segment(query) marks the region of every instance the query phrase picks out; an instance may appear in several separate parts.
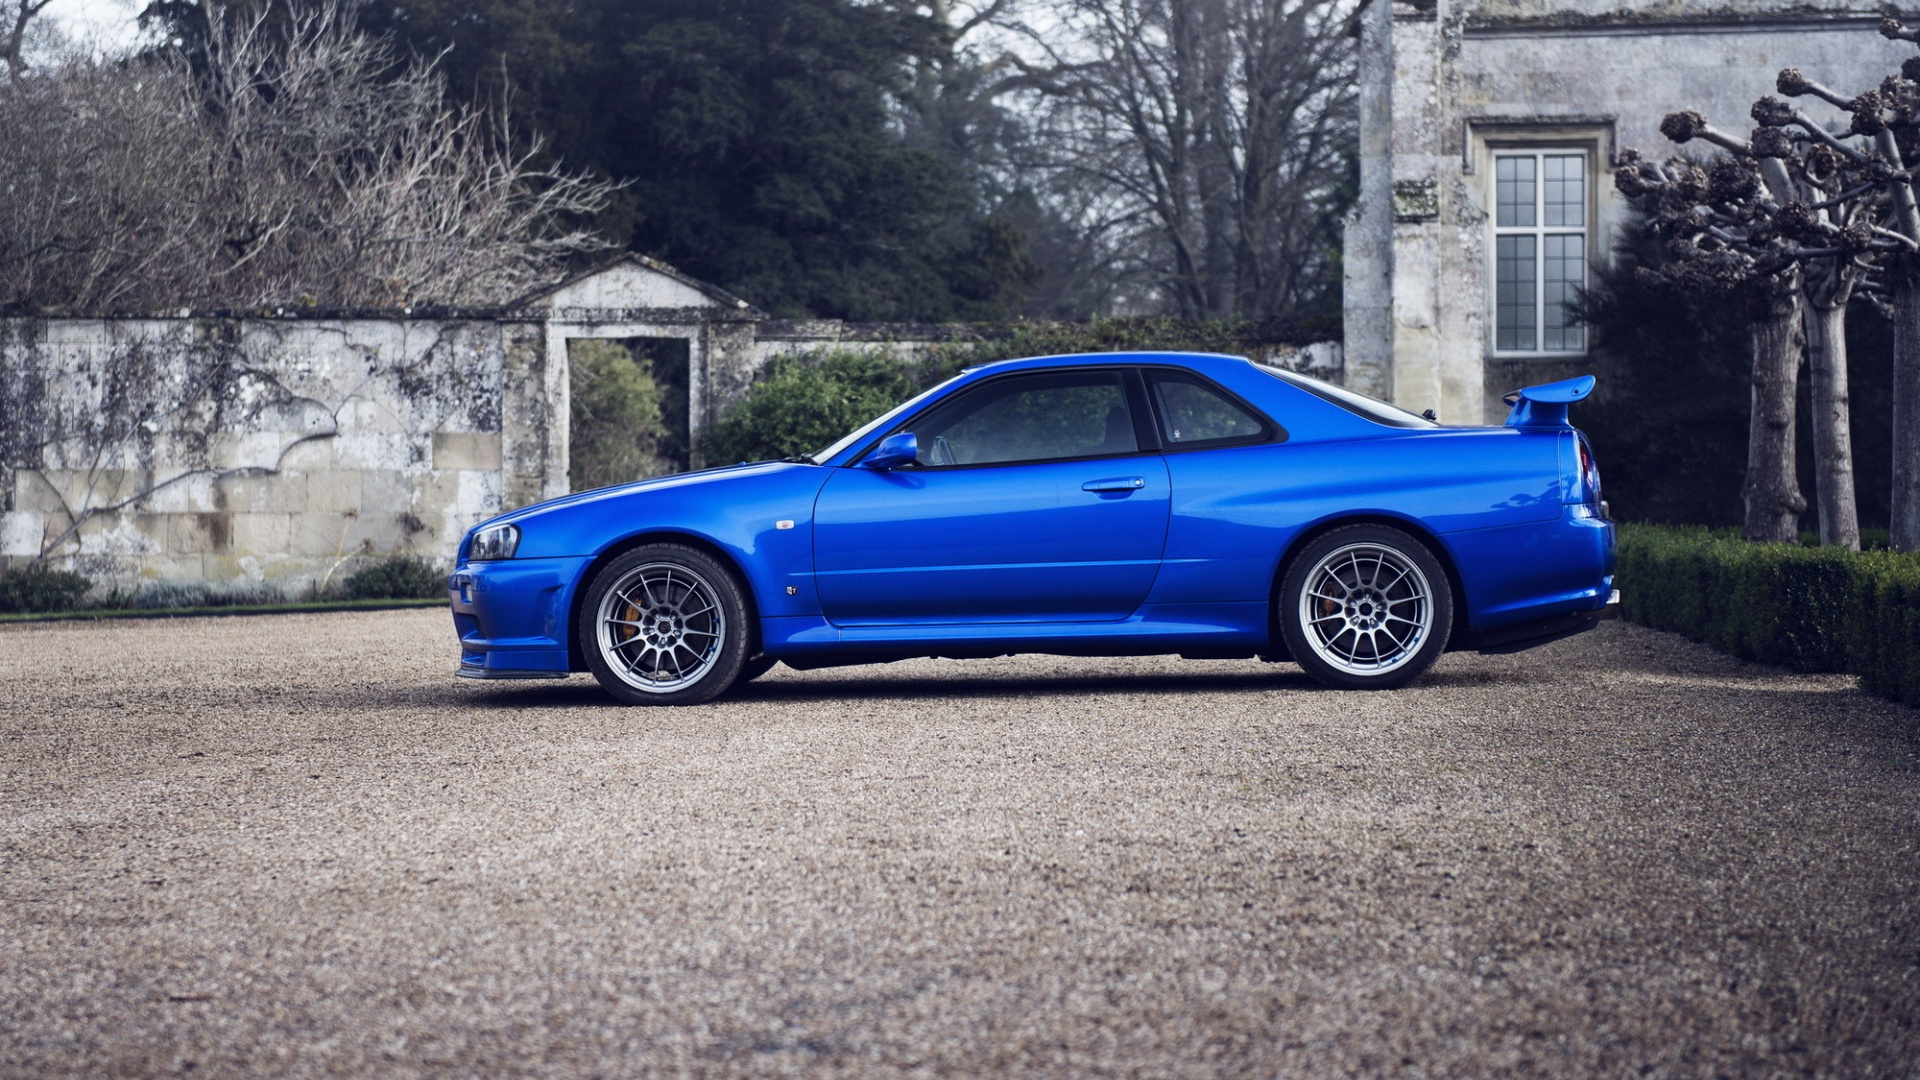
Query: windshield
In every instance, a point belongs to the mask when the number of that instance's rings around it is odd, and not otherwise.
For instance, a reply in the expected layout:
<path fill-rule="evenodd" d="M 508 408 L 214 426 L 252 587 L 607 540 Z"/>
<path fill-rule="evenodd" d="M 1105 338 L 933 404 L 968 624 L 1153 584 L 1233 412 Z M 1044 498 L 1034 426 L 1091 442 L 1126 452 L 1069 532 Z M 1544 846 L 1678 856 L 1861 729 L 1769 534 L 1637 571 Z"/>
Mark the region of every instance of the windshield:
<path fill-rule="evenodd" d="M 1377 423 L 1400 428 L 1430 428 L 1439 426 L 1436 421 L 1364 394 L 1292 372 L 1262 365 L 1262 369 L 1285 382 Z"/>
<path fill-rule="evenodd" d="M 878 432 L 897 418 L 912 410 L 929 397 L 941 391 L 961 376 L 957 375 L 920 393 L 845 436 L 824 449 L 809 455 L 817 463 L 827 463 L 835 456 L 845 452 Z"/>

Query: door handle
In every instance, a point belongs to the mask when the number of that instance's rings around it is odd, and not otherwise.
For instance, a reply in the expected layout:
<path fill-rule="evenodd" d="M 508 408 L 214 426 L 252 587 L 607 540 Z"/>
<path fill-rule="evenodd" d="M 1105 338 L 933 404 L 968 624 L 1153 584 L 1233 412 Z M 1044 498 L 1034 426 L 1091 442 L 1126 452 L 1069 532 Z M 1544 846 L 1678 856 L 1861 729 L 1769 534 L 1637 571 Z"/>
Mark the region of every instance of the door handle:
<path fill-rule="evenodd" d="M 1145 487 L 1146 481 L 1141 477 L 1122 477 L 1088 481 L 1082 484 L 1082 490 L 1090 492 L 1122 492 L 1135 490 Z"/>

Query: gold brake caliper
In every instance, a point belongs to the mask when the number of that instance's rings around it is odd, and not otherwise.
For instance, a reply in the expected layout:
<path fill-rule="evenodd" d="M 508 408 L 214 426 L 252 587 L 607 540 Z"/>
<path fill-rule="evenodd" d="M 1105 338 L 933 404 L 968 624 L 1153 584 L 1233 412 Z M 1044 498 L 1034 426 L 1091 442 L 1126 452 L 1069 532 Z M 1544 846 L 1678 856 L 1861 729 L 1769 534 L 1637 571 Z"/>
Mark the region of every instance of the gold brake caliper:
<path fill-rule="evenodd" d="M 621 620 L 627 624 L 617 627 L 617 635 L 620 643 L 624 644 L 636 636 L 639 632 L 637 624 L 640 614 L 639 609 L 631 603 L 627 603 L 621 614 Z"/>

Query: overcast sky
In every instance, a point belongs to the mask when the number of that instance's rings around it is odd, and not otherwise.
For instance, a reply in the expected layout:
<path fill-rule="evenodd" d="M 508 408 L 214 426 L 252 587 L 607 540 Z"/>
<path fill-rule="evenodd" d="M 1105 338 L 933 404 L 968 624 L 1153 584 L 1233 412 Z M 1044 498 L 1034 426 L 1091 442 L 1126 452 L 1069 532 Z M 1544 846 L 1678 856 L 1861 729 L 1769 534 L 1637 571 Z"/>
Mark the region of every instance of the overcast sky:
<path fill-rule="evenodd" d="M 67 36 L 80 40 L 94 40 L 107 47 L 123 47 L 132 44 L 137 38 L 137 13 L 144 4 L 138 0 L 54 0 L 40 16 L 54 21 Z"/>

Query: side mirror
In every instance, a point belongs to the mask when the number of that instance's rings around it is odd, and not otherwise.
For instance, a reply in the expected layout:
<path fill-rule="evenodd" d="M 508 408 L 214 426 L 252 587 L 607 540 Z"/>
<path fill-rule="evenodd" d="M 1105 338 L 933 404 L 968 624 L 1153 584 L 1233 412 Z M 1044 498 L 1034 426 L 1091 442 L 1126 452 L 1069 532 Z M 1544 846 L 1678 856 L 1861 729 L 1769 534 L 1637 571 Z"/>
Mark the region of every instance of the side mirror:
<path fill-rule="evenodd" d="M 918 452 L 917 438 L 913 432 L 902 432 L 885 438 L 874 452 L 860 462 L 860 467 L 883 470 L 895 468 L 916 461 Z"/>

